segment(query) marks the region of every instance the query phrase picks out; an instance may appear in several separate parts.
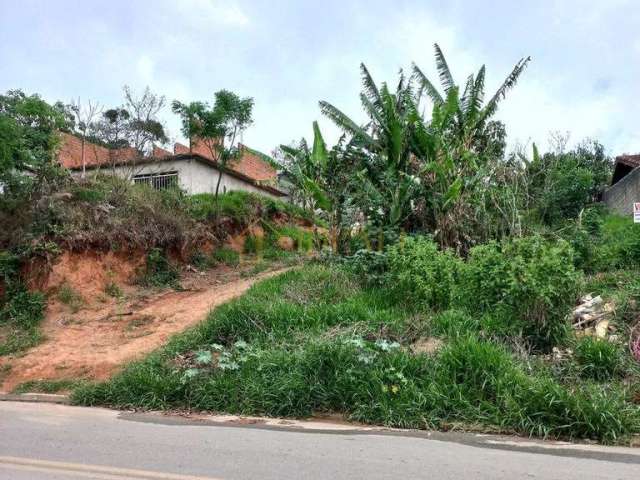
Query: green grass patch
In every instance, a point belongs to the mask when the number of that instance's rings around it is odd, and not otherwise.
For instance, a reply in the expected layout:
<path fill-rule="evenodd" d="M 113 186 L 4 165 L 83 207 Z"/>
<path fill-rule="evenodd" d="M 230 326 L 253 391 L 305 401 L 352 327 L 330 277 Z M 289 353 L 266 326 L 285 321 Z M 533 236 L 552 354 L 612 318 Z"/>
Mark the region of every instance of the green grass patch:
<path fill-rule="evenodd" d="M 292 218 L 297 218 L 309 221 L 312 217 L 310 213 L 295 205 L 258 194 L 244 191 L 230 191 L 219 195 L 217 201 L 214 194 L 197 194 L 189 197 L 189 211 L 193 218 L 200 220 L 209 220 L 219 216 L 229 217 L 244 225 L 260 220 L 269 220 L 275 216 L 284 214 Z"/>
<path fill-rule="evenodd" d="M 67 391 L 71 391 L 86 384 L 86 380 L 78 380 L 63 379 L 59 380 L 35 380 L 22 383 L 15 388 L 12 393 L 20 394 L 27 393 L 45 393 L 52 394 Z"/>
<path fill-rule="evenodd" d="M 65 282 L 60 287 L 57 293 L 57 298 L 60 302 L 69 307 L 72 312 L 75 313 L 81 309 L 85 302 L 83 298 L 72 286 Z"/>
<path fill-rule="evenodd" d="M 215 264 L 216 263 L 221 263 L 233 267 L 238 266 L 240 262 L 240 254 L 234 250 L 230 248 L 226 247 L 222 247 L 217 249 L 213 252 L 211 256 Z"/>
<path fill-rule="evenodd" d="M 178 268 L 171 264 L 165 252 L 157 248 L 153 248 L 147 255 L 145 268 L 138 282 L 144 286 L 157 287 L 172 287 L 174 288 L 178 286 L 180 277 Z"/>
<path fill-rule="evenodd" d="M 433 315 L 421 314 L 400 307 L 388 298 L 384 289 L 366 288 L 344 268 L 308 265 L 254 285 L 247 294 L 214 310 L 204 323 L 172 339 L 166 347 L 131 365 L 109 382 L 78 387 L 73 393 L 73 402 L 90 405 L 105 404 L 126 408 L 187 408 L 245 414 L 300 417 L 319 412 L 340 412 L 354 420 L 397 427 L 450 429 L 459 427 L 567 438 L 590 438 L 613 443 L 640 431 L 640 409 L 628 401 L 630 393 L 622 382 L 565 384 L 543 368 L 520 362 L 507 348 L 480 333 L 482 326 L 467 313 L 449 310 Z M 434 354 L 414 354 L 411 348 L 413 342 L 430 334 L 442 337 L 447 344 Z"/>

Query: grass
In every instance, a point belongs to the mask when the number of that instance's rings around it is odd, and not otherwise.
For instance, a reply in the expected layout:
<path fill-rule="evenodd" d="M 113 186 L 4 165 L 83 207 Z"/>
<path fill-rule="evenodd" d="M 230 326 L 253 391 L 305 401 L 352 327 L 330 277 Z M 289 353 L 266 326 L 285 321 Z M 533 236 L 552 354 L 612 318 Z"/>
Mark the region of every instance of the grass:
<path fill-rule="evenodd" d="M 214 194 L 197 194 L 189 197 L 189 211 L 192 217 L 201 221 L 213 219 L 217 216 L 230 218 L 244 225 L 261 220 L 268 220 L 277 215 L 285 215 L 291 218 L 297 218 L 307 220 L 311 220 L 311 214 L 295 205 L 254 193 L 242 191 L 230 191 L 219 195 L 216 202 Z"/>
<path fill-rule="evenodd" d="M 146 261 L 146 265 L 143 273 L 139 280 L 142 285 L 154 287 L 178 287 L 180 275 L 177 267 L 172 264 L 167 257 L 166 253 L 160 249 L 154 248 L 147 254 Z"/>
<path fill-rule="evenodd" d="M 43 338 L 40 328 L 40 324 L 44 317 L 45 299 L 43 294 L 39 292 L 30 292 L 23 286 L 16 286 L 13 291 L 8 292 L 0 309 L 0 356 L 19 353 L 40 343 Z"/>
<path fill-rule="evenodd" d="M 238 266 L 240 262 L 240 257 L 239 253 L 232 249 L 227 247 L 222 247 L 217 249 L 212 253 L 212 257 L 215 263 L 221 263 L 233 267 Z"/>
<path fill-rule="evenodd" d="M 65 282 L 60 287 L 57 294 L 57 298 L 60 302 L 69 307 L 72 312 L 75 313 L 81 309 L 85 302 L 83 298 L 72 286 Z"/>
<path fill-rule="evenodd" d="M 51 394 L 66 391 L 71 391 L 74 389 L 86 384 L 86 381 L 80 380 L 60 379 L 62 380 L 35 380 L 22 383 L 15 388 L 12 393 L 18 394 L 27 393 L 46 393 Z"/>
<path fill-rule="evenodd" d="M 456 428 L 507 432 L 565 438 L 590 438 L 605 442 L 617 442 L 640 431 L 640 409 L 629 401 L 630 392 L 623 382 L 584 381 L 578 384 L 565 384 L 547 369 L 519 359 L 507 347 L 482 332 L 482 326 L 465 312 L 449 310 L 434 314 L 406 310 L 392 303 L 381 289 L 362 287 L 356 278 L 341 268 L 310 265 L 256 284 L 243 296 L 214 310 L 204 323 L 172 339 L 168 345 L 139 362 L 133 363 L 107 383 L 81 386 L 74 391 L 73 402 L 90 405 L 105 404 L 126 408 L 181 408 L 276 416 L 304 417 L 320 412 L 339 412 L 354 420 L 396 427 L 449 429 Z M 414 354 L 409 347 L 414 341 L 432 335 L 443 338 L 446 345 L 434 354 Z"/>

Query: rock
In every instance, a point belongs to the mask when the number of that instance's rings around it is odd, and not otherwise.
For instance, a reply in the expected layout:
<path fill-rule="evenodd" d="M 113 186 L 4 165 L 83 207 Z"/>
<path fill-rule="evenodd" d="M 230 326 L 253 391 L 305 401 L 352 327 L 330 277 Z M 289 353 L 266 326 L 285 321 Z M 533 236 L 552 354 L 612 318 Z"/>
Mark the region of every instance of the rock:
<path fill-rule="evenodd" d="M 277 243 L 278 247 L 283 250 L 288 251 L 293 251 L 295 248 L 295 242 L 293 238 L 286 236 L 282 236 L 278 238 Z"/>
<path fill-rule="evenodd" d="M 596 324 L 595 329 L 595 335 L 599 338 L 605 338 L 607 335 L 609 325 L 609 321 L 607 320 L 601 320 Z"/>

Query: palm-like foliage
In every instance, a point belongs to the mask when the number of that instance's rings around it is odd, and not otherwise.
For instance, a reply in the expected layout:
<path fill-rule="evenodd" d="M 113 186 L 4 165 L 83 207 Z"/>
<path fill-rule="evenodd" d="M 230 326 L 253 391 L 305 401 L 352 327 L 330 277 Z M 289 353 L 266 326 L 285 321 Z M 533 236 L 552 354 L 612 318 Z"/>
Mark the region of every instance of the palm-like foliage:
<path fill-rule="evenodd" d="M 470 75 L 463 86 L 457 85 L 441 49 L 435 44 L 435 55 L 441 89 L 437 88 L 415 64 L 409 79 L 401 72 L 396 88 L 392 91 L 385 82 L 377 86 L 366 67 L 361 65 L 362 89 L 360 98 L 367 120 L 362 126 L 328 102 L 320 102 L 321 111 L 338 125 L 350 138 L 347 146 L 359 160 L 359 167 L 352 172 L 357 184 L 351 193 L 368 226 L 380 232 L 402 228 L 418 229 L 432 233 L 442 246 L 465 250 L 476 241 L 488 237 L 504 227 L 499 216 L 508 217 L 511 213 L 503 209 L 501 180 L 504 170 L 500 168 L 504 150 L 504 129 L 501 123 L 491 120 L 500 102 L 514 85 L 530 59 L 521 59 L 493 96 L 485 103 L 485 66 L 474 75 Z M 426 95 L 433 103 L 432 116 L 426 120 L 419 110 L 420 101 Z M 499 224 L 496 228 L 485 226 Z"/>
<path fill-rule="evenodd" d="M 500 101 L 505 98 L 507 92 L 515 86 L 519 77 L 530 60 L 530 57 L 520 59 L 498 89 L 485 105 L 484 103 L 485 93 L 485 65 L 481 67 L 476 75 L 469 75 L 463 90 L 454 82 L 453 76 L 442 51 L 439 46 L 435 44 L 435 53 L 436 65 L 442 87 L 445 93 L 444 97 L 418 66 L 414 64 L 412 77 L 419 86 L 418 97 L 427 96 L 435 106 L 442 105 L 449 97 L 450 92 L 456 88 L 463 93 L 457 98 L 457 109 L 454 123 L 452 123 L 452 133 L 458 137 L 465 148 L 474 149 L 480 141 L 488 121 L 496 112 Z"/>
<path fill-rule="evenodd" d="M 411 81 L 400 72 L 400 78 L 394 93 L 385 82 L 378 88 L 365 65 L 361 63 L 362 89 L 360 97 L 363 108 L 368 117 L 368 122 L 363 126 L 359 125 L 336 107 L 325 101 L 320 102 L 321 111 L 346 133 L 353 137 L 353 145 L 357 145 L 365 151 L 361 157 L 363 165 L 358 177 L 362 185 L 362 196 L 372 201 L 368 209 L 379 213 L 377 224 L 382 227 L 396 226 L 406 219 L 410 212 L 410 200 L 415 187 L 415 182 L 412 176 L 411 151 L 412 137 L 415 123 L 418 118 Z"/>

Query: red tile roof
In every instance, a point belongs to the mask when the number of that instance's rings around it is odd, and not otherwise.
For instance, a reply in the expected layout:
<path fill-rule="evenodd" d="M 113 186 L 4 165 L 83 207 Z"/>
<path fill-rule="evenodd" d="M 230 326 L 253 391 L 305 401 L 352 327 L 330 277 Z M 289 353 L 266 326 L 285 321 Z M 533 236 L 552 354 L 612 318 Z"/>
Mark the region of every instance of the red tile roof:
<path fill-rule="evenodd" d="M 110 149 L 85 140 L 84 148 L 85 166 L 90 168 L 117 163 L 121 164 L 133 160 L 145 163 L 159 159 L 183 158 L 193 156 L 215 165 L 213 157 L 210 150 L 205 143 L 196 140 L 191 143 L 191 148 L 179 143 L 175 143 L 173 152 L 154 146 L 150 157 L 141 158 L 134 148 Z M 276 183 L 277 173 L 275 168 L 263 159 L 254 151 L 244 145 L 240 145 L 241 157 L 230 163 L 226 170 L 231 174 L 235 173 L 239 177 L 260 184 Z M 65 167 L 71 169 L 82 169 L 82 142 L 80 138 L 61 131 L 61 145 L 58 155 L 59 162 Z"/>
<path fill-rule="evenodd" d="M 108 165 L 134 159 L 138 157 L 137 151 L 130 147 L 118 149 L 110 149 L 85 140 L 84 145 L 84 163 L 86 167 L 92 167 L 102 165 Z M 61 145 L 58 155 L 58 160 L 64 167 L 72 169 L 78 169 L 82 168 L 82 140 L 74 135 L 62 132 Z"/>
<path fill-rule="evenodd" d="M 616 164 L 621 163 L 630 167 L 635 168 L 640 166 L 640 154 L 630 155 L 626 154 L 618 156 L 615 160 Z"/>

